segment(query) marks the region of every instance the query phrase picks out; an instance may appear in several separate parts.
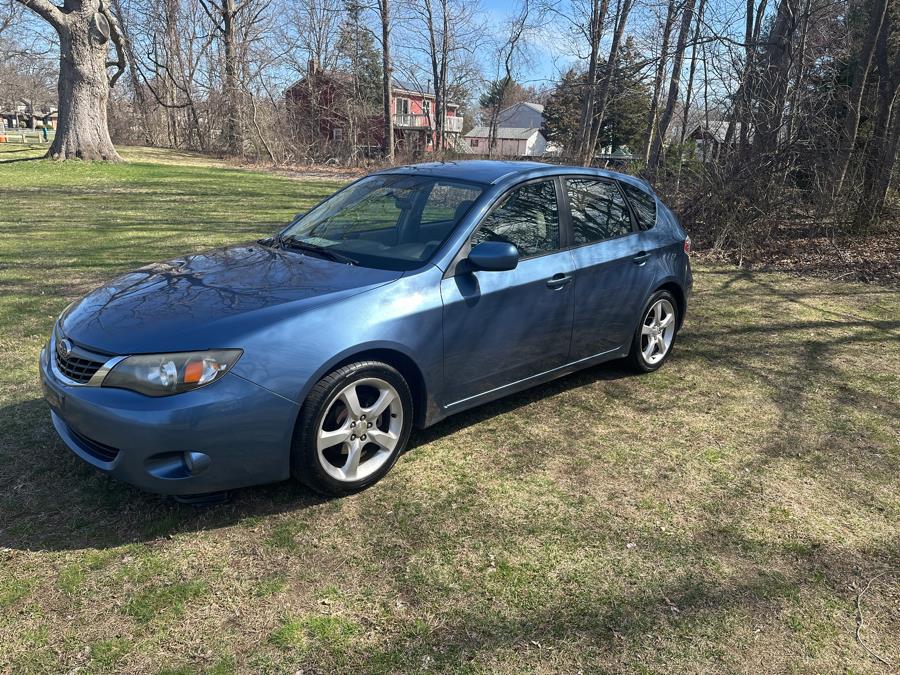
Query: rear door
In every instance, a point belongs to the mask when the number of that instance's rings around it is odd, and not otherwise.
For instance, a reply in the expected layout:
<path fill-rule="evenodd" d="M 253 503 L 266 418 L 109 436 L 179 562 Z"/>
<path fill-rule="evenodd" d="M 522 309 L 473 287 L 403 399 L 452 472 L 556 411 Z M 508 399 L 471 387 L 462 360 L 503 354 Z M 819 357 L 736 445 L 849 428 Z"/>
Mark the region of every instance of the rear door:
<path fill-rule="evenodd" d="M 466 400 L 563 365 L 568 361 L 574 306 L 573 261 L 570 251 L 564 250 L 563 231 L 560 226 L 561 181 L 552 178 L 528 182 L 512 189 L 502 197 L 476 230 L 470 241 L 470 247 L 487 240 L 511 242 L 519 249 L 520 259 L 516 268 L 508 271 L 468 271 L 462 265 L 459 272 L 443 280 L 441 289 L 444 306 L 444 367 L 447 395 L 444 405 Z"/>
<path fill-rule="evenodd" d="M 570 208 L 573 244 L 572 252 L 576 269 L 575 275 L 574 312 L 571 359 L 578 360 L 614 350 L 628 343 L 637 324 L 642 303 L 655 279 L 657 264 L 653 239 L 637 227 L 628 204 L 617 182 L 612 180 L 585 176 L 572 176 L 565 179 L 565 194 Z"/>

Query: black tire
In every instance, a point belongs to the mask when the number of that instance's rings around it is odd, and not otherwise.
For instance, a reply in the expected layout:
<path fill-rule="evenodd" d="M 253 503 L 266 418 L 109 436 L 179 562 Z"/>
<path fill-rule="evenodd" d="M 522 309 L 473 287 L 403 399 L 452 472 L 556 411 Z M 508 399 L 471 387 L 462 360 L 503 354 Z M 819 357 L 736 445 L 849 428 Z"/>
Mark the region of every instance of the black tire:
<path fill-rule="evenodd" d="M 679 306 L 673 294 L 665 290 L 660 290 L 652 295 L 642 309 L 632 340 L 629 354 L 626 360 L 630 368 L 636 372 L 641 373 L 653 372 L 661 367 L 669 358 L 674 348 L 680 323 Z M 650 309 L 661 300 L 666 300 L 672 306 L 674 326 L 671 341 L 662 358 L 654 363 L 648 362 L 642 350 L 642 330 L 647 320 Z"/>
<path fill-rule="evenodd" d="M 407 445 L 413 421 L 413 399 L 408 384 L 400 373 L 390 365 L 376 361 L 363 361 L 342 366 L 321 379 L 313 388 L 305 401 L 294 430 L 291 459 L 293 477 L 313 490 L 326 496 L 345 496 L 368 488 L 387 474 Z M 399 439 L 389 458 L 373 473 L 357 481 L 339 480 L 331 476 L 322 465 L 317 447 L 317 436 L 324 417 L 341 391 L 351 383 L 368 378 L 378 378 L 388 383 L 396 390 L 402 410 L 402 427 L 398 435 Z"/>

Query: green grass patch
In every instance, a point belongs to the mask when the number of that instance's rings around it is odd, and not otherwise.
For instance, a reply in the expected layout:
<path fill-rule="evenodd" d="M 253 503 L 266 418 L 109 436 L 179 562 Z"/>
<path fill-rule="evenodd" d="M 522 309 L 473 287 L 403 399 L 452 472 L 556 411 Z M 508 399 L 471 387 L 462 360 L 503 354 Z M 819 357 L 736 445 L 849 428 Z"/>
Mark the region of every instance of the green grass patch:
<path fill-rule="evenodd" d="M 188 602 L 203 595 L 207 589 L 206 583 L 198 581 L 172 583 L 151 587 L 137 592 L 129 599 L 124 608 L 126 614 L 135 618 L 138 622 L 147 623 L 161 615 L 180 616 Z"/>

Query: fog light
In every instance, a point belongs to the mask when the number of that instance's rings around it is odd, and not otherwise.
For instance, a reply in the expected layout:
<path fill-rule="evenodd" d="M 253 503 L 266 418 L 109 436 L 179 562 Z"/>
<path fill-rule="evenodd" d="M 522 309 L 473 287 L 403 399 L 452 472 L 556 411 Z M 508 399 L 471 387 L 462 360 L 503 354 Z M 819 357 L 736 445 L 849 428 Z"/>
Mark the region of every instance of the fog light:
<path fill-rule="evenodd" d="M 207 469 L 211 463 L 209 456 L 203 453 L 184 451 L 184 462 L 190 475 L 198 475 Z"/>

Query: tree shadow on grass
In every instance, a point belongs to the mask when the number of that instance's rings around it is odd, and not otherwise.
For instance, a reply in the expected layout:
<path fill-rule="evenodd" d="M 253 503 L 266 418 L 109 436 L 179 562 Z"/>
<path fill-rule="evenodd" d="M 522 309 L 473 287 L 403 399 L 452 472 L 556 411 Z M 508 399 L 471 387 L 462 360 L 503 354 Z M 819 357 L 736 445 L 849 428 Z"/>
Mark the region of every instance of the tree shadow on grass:
<path fill-rule="evenodd" d="M 40 155 L 42 156 L 30 157 L 19 157 L 8 159 L 0 155 L 0 165 L 25 162 L 37 161 L 47 159 L 46 155 Z"/>
<path fill-rule="evenodd" d="M 294 481 L 240 489 L 232 492 L 227 503 L 206 508 L 199 508 L 177 503 L 168 498 L 148 493 L 109 477 L 74 456 L 56 435 L 49 418 L 49 409 L 41 398 L 0 408 L 0 547 L 24 550 L 68 550 L 84 548 L 107 548 L 190 532 L 230 526 L 247 519 L 303 509 L 329 501 Z M 454 416 L 428 429 L 414 431 L 408 452 L 466 427 L 515 410 L 541 399 L 600 380 L 618 379 L 628 374 L 620 364 L 612 363 L 588 369 Z"/>

